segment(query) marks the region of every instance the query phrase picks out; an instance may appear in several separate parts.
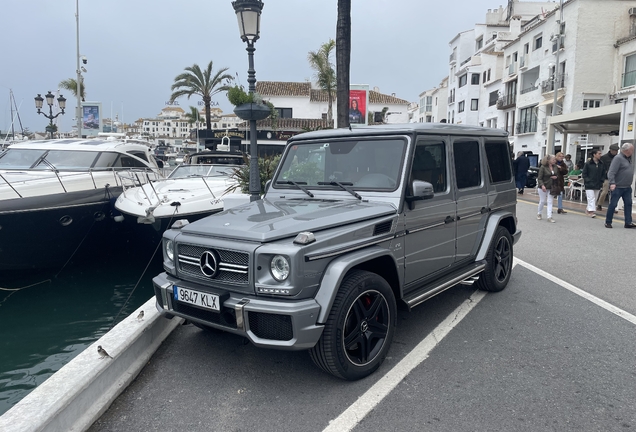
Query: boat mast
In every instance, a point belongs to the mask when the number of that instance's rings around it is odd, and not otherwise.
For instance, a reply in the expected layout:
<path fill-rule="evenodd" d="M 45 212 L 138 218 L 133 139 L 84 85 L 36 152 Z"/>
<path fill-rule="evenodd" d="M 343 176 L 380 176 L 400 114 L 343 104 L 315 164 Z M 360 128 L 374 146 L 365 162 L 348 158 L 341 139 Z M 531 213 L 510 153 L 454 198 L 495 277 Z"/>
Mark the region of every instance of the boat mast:
<path fill-rule="evenodd" d="M 77 130 L 77 137 L 81 138 L 82 117 L 81 106 L 82 93 L 83 81 L 81 73 L 80 64 L 79 24 L 79 0 L 76 0 L 76 57 L 77 88 L 77 106 L 76 110 Z"/>

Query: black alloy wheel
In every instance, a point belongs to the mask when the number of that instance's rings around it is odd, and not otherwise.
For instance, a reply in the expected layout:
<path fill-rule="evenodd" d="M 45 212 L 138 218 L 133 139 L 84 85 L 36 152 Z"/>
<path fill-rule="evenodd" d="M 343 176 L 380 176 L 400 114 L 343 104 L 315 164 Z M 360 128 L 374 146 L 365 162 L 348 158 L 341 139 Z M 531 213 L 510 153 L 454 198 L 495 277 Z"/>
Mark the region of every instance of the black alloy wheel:
<path fill-rule="evenodd" d="M 347 380 L 356 380 L 368 376 L 378 368 L 386 356 L 391 344 L 396 323 L 397 308 L 394 294 L 389 284 L 379 275 L 366 271 L 354 270 L 347 275 L 340 286 L 329 315 L 322 335 L 318 343 L 310 351 L 310 355 L 315 364 L 327 372 Z"/>
<path fill-rule="evenodd" d="M 486 258 L 486 267 L 477 282 L 478 289 L 495 292 L 503 290 L 507 285 L 511 275 L 513 256 L 513 247 L 512 238 L 508 230 L 504 227 L 499 226 L 496 231 L 495 235 L 488 251 Z"/>

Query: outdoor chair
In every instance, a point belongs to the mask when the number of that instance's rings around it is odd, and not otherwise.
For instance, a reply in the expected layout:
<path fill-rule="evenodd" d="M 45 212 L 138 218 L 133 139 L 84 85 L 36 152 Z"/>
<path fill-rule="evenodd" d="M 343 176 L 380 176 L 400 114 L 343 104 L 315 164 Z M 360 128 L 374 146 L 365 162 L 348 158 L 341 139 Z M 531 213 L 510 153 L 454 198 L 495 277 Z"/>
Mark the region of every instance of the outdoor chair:
<path fill-rule="evenodd" d="M 582 177 L 577 175 L 569 175 L 568 178 L 568 186 L 566 194 L 566 198 L 572 200 L 576 199 L 577 191 L 579 196 L 579 199 L 582 203 L 584 192 L 584 182 Z"/>

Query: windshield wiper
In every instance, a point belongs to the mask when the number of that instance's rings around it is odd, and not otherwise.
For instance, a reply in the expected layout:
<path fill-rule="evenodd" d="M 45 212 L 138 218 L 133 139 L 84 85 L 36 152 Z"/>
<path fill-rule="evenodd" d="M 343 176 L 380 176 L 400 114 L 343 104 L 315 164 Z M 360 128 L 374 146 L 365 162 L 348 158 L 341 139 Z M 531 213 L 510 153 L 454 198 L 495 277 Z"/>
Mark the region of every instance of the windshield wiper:
<path fill-rule="evenodd" d="M 312 198 L 314 197 L 314 194 L 301 185 L 307 185 L 307 183 L 305 182 L 296 182 L 289 180 L 286 180 L 282 181 L 277 181 L 276 184 L 286 184 L 295 186 L 299 189 L 304 192 Z"/>
<path fill-rule="evenodd" d="M 351 186 L 354 184 L 350 182 L 343 182 L 331 181 L 329 182 L 319 182 L 316 184 L 321 185 L 331 185 L 340 187 L 342 190 L 346 191 L 355 197 L 360 200 L 362 200 L 362 197 L 352 189 L 346 186 Z"/>

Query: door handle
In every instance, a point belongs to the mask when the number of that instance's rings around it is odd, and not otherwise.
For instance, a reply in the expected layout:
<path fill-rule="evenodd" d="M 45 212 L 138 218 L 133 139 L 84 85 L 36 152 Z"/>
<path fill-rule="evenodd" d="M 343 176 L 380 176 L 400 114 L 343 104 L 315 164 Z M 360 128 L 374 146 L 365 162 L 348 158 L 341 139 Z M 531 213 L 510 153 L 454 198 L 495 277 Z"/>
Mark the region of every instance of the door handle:
<path fill-rule="evenodd" d="M 455 219 L 453 217 L 449 216 L 447 216 L 444 221 L 445 225 L 446 224 L 453 222 L 454 222 Z"/>

